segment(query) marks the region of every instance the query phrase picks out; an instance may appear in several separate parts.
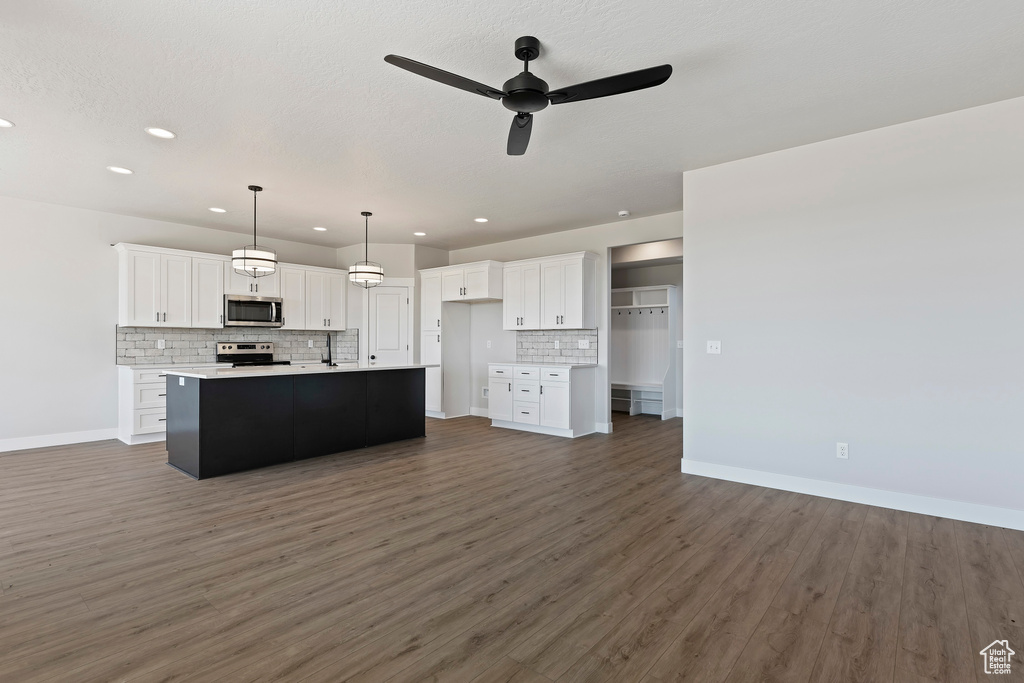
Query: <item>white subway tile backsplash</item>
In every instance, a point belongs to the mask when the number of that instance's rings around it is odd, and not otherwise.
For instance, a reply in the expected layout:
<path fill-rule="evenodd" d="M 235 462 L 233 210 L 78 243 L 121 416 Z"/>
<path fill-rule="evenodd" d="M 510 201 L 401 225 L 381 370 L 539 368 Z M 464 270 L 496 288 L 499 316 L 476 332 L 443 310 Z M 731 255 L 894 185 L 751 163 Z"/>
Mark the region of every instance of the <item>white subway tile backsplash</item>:
<path fill-rule="evenodd" d="M 276 360 L 309 361 L 319 360 L 326 355 L 327 333 L 308 331 L 288 331 L 276 330 L 236 332 L 220 329 L 142 328 L 120 328 L 116 330 L 116 363 L 129 365 L 142 364 L 198 364 L 216 362 L 216 343 L 224 341 L 270 341 L 275 343 L 275 356 Z M 358 360 L 358 329 L 331 333 L 334 343 L 333 358 L 337 360 Z M 156 341 L 162 339 L 166 342 L 166 349 L 156 349 Z M 308 340 L 313 340 L 315 348 L 308 348 Z"/>
<path fill-rule="evenodd" d="M 516 362 L 525 363 L 551 364 L 566 363 L 598 363 L 597 330 L 540 330 L 538 331 L 517 331 L 517 347 Z M 590 349 L 578 349 L 578 342 L 581 338 L 590 341 Z M 554 348 L 556 339 L 559 343 L 559 349 Z"/>

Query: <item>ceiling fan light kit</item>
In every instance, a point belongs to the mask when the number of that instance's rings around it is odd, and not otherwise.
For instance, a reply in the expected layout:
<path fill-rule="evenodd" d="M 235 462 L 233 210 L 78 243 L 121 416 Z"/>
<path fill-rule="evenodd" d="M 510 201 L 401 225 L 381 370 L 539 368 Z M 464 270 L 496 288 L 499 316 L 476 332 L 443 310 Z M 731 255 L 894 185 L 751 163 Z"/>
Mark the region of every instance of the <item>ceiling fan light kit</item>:
<path fill-rule="evenodd" d="M 257 194 L 264 188 L 251 184 L 248 189 L 253 192 L 254 205 L 253 244 L 232 251 L 232 266 L 236 273 L 256 278 L 273 274 L 276 270 L 277 264 L 277 256 L 275 251 L 258 245 L 257 238 L 257 215 L 256 208 Z"/>
<path fill-rule="evenodd" d="M 416 74 L 445 84 L 493 99 L 500 99 L 505 107 L 515 113 L 509 133 L 507 147 L 507 155 L 523 155 L 527 149 L 532 131 L 533 113 L 543 110 L 547 106 L 598 98 L 654 87 L 667 81 L 673 69 L 667 64 L 599 79 L 552 91 L 546 82 L 529 71 L 529 62 L 540 56 L 540 41 L 534 36 L 522 36 L 515 41 L 514 53 L 516 58 L 524 62 L 524 71 L 505 82 L 500 90 L 440 69 L 396 55 L 387 55 L 384 61 Z"/>

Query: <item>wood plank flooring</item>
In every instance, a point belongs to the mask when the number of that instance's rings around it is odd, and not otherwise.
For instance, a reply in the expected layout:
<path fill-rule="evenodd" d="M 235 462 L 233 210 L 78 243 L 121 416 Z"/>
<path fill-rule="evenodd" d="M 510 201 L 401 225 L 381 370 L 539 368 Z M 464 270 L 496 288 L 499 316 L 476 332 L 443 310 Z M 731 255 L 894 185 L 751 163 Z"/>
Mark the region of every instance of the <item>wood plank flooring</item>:
<path fill-rule="evenodd" d="M 0 454 L 0 681 L 467 681 L 533 683 L 557 681 L 732 682 L 754 681 L 981 682 L 986 678 L 978 650 L 999 637 L 1024 654 L 1024 533 L 679 474 L 682 421 L 616 416 L 614 433 L 571 440 L 491 428 L 483 418 L 428 421 L 428 437 L 196 483 L 166 466 L 163 444 L 129 447 L 113 441 Z M 1024 663 L 1017 654 L 1013 674 L 999 679 L 1024 681 Z"/>

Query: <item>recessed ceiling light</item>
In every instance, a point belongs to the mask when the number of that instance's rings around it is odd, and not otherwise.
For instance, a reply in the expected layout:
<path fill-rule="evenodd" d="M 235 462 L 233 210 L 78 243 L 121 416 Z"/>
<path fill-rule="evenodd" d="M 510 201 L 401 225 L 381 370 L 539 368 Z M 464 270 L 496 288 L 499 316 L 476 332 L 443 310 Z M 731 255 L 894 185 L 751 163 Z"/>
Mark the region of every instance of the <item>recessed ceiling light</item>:
<path fill-rule="evenodd" d="M 422 232 L 413 232 L 414 236 L 423 237 L 421 236 L 426 236 L 426 233 Z"/>
<path fill-rule="evenodd" d="M 134 174 L 132 170 L 123 167 L 113 166 L 106 166 L 107 170 L 116 173 L 126 175 Z"/>
<path fill-rule="evenodd" d="M 488 219 L 486 218 L 475 218 L 474 221 L 480 223 L 484 223 L 488 222 Z"/>
<path fill-rule="evenodd" d="M 5 128 L 9 128 L 14 127 L 14 123 L 8 120 L 0 118 L 0 127 Z"/>
<path fill-rule="evenodd" d="M 313 230 L 323 232 L 328 230 L 326 229 L 328 228 L 316 226 L 318 227 L 313 227 Z"/>
<path fill-rule="evenodd" d="M 149 127 L 144 130 L 152 136 L 164 139 L 172 139 L 176 137 L 176 134 L 168 130 L 160 128 L 153 127 Z"/>
<path fill-rule="evenodd" d="M 226 213 L 226 210 L 222 208 L 216 207 L 211 207 L 210 206 L 209 211 L 216 213 Z"/>

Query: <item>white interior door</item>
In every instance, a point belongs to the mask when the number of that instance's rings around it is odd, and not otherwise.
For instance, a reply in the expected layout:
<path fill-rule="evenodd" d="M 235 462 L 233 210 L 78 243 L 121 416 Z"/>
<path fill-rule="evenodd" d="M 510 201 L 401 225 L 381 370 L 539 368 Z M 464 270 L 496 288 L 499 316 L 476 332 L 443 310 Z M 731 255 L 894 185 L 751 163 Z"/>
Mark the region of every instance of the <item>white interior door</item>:
<path fill-rule="evenodd" d="M 370 364 L 390 366 L 409 364 L 411 355 L 409 333 L 409 291 L 408 287 L 381 286 L 369 289 L 369 318 L 368 355 Z"/>

